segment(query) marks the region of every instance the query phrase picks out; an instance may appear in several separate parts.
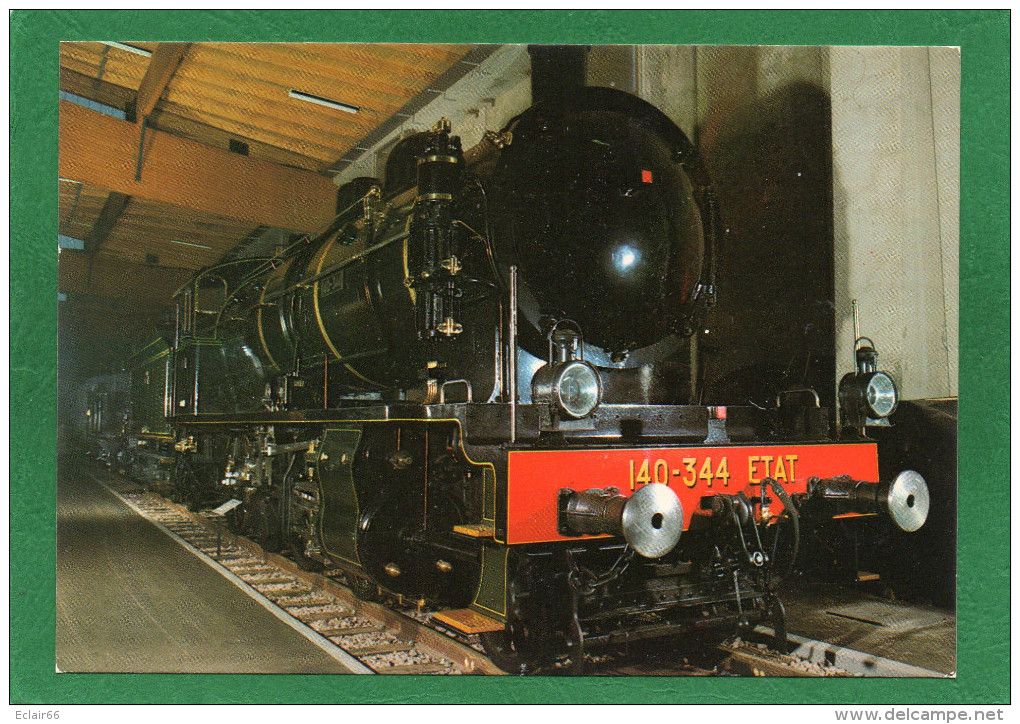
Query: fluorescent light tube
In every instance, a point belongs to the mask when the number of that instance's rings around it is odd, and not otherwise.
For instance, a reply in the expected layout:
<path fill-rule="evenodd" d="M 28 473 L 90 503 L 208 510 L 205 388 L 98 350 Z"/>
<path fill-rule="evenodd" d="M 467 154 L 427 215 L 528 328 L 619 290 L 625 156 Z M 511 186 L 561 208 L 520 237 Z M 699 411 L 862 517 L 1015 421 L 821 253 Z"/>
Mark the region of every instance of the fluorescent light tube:
<path fill-rule="evenodd" d="M 356 106 L 336 101 L 292 89 L 288 92 L 290 97 L 312 103 L 354 114 L 362 110 Z"/>
<path fill-rule="evenodd" d="M 146 57 L 151 57 L 152 53 L 148 50 L 123 43 L 112 41 L 98 41 L 106 45 L 139 55 Z"/>

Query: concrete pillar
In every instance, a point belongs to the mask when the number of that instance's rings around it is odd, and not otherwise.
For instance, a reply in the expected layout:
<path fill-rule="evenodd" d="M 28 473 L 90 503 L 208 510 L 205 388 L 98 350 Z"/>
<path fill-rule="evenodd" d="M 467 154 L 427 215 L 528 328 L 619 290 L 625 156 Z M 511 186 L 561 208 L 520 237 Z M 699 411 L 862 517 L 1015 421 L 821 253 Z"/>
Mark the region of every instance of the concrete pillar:
<path fill-rule="evenodd" d="M 953 49 L 832 47 L 830 51 L 832 114 L 837 368 L 840 373 L 852 370 L 853 335 L 850 300 L 858 300 L 862 322 L 861 333 L 873 339 L 880 353 L 880 366 L 896 374 L 904 400 L 957 395 L 958 298 L 959 56 Z"/>
<path fill-rule="evenodd" d="M 661 110 L 692 139 L 697 120 L 697 95 L 695 55 L 697 50 L 695 46 L 651 45 L 637 47 L 637 95 Z"/>
<path fill-rule="evenodd" d="M 932 95 L 932 114 L 938 199 L 940 240 L 944 294 L 945 327 L 944 332 L 947 361 L 947 395 L 958 396 L 959 318 L 959 225 L 960 203 L 960 92 L 961 64 L 959 48 L 934 47 L 928 49 Z"/>

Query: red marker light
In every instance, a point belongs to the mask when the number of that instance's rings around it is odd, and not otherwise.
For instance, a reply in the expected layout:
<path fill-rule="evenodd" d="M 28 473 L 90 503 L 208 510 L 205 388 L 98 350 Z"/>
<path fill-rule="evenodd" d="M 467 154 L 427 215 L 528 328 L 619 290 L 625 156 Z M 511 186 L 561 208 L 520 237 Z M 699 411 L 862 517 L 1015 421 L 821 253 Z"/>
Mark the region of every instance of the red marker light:
<path fill-rule="evenodd" d="M 647 183 L 649 184 L 653 182 L 653 173 L 649 170 L 642 170 L 641 177 L 642 183 Z"/>

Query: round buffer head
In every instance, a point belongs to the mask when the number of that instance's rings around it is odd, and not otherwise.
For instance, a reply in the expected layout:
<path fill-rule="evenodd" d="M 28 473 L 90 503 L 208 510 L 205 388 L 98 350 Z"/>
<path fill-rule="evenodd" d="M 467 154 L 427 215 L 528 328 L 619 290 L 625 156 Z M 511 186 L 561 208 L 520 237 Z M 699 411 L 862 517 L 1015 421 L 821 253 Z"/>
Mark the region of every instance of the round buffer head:
<path fill-rule="evenodd" d="M 927 519 L 930 503 L 929 490 L 923 477 L 914 470 L 904 470 L 896 478 L 891 485 L 887 497 L 887 504 L 889 513 L 895 523 L 903 530 L 907 532 L 913 532 L 921 528 Z"/>
<path fill-rule="evenodd" d="M 681 502 L 675 492 L 666 485 L 658 483 L 648 483 L 628 499 L 622 513 L 622 530 L 624 538 L 637 553 L 648 558 L 655 558 L 665 555 L 674 549 L 682 533 L 684 516 Z"/>

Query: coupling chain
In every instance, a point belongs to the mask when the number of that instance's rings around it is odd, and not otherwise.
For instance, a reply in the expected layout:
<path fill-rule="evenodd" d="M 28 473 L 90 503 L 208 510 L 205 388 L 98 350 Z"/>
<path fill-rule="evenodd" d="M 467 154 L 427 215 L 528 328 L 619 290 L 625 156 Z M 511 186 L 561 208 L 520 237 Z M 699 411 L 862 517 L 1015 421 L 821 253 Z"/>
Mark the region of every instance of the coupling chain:
<path fill-rule="evenodd" d="M 636 551 L 628 545 L 624 551 L 608 570 L 601 574 L 596 574 L 586 568 L 576 564 L 571 551 L 567 552 L 568 560 L 571 569 L 568 574 L 568 583 L 572 590 L 581 595 L 590 595 L 598 588 L 616 580 L 625 572 L 634 556 Z"/>

